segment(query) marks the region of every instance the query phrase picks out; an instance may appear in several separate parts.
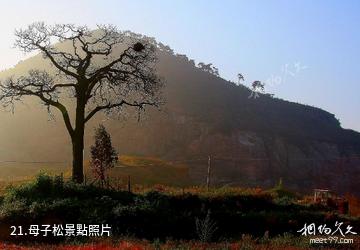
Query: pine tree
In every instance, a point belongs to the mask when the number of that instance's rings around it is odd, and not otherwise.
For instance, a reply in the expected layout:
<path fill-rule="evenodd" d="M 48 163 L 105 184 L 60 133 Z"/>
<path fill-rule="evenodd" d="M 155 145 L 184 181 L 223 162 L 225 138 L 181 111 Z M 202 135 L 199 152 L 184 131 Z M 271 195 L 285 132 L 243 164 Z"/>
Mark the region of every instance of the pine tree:
<path fill-rule="evenodd" d="M 102 187 L 105 182 L 105 172 L 109 169 L 114 167 L 118 160 L 117 152 L 112 146 L 110 134 L 108 133 L 103 125 L 99 125 L 99 127 L 95 129 L 95 134 L 94 138 L 96 143 L 91 147 L 91 160 L 90 165 L 95 175 L 95 178 L 100 181 Z"/>

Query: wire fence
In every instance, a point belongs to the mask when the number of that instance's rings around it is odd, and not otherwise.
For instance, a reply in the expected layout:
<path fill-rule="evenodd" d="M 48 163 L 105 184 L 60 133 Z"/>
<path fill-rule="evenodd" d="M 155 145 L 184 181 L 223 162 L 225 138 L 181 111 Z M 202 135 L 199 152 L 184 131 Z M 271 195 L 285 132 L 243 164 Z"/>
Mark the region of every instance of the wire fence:
<path fill-rule="evenodd" d="M 197 156 L 191 159 L 182 159 L 168 160 L 169 163 L 174 164 L 191 164 L 208 165 L 207 180 L 207 186 L 210 187 L 210 178 L 211 174 L 210 165 L 214 164 L 217 165 L 222 162 L 242 163 L 247 162 L 260 162 L 273 161 L 275 162 L 288 161 L 292 162 L 297 161 L 309 161 L 313 162 L 336 161 L 339 163 L 343 163 L 348 160 L 353 159 L 360 162 L 360 155 L 355 155 L 339 157 L 310 158 L 290 158 L 284 159 L 260 158 L 224 157 L 213 155 L 206 156 L 202 155 L 203 156 Z M 84 185 L 94 184 L 113 189 L 120 190 L 126 190 L 131 191 L 132 187 L 132 181 L 130 175 L 123 178 L 117 177 L 113 178 L 108 175 L 105 180 L 100 181 L 93 177 L 89 175 L 84 175 Z M 20 160 L 22 161 L 12 160 L 0 160 L 0 170 L 2 166 L 7 166 L 16 164 L 20 165 L 16 167 L 22 167 L 21 165 L 26 165 L 31 164 L 36 165 L 40 167 L 40 165 L 48 167 L 57 167 L 61 166 L 66 167 L 72 166 L 70 161 L 28 161 Z M 61 176 L 64 180 L 69 180 L 72 178 L 69 176 L 64 176 L 62 170 L 63 169 L 58 169 Z"/>
<path fill-rule="evenodd" d="M 57 165 L 55 164 L 62 165 L 71 165 L 71 161 L 33 161 L 19 160 L 21 161 L 15 160 L 0 160 L 0 167 L 2 163 L 3 164 L 44 164 Z M 344 160 L 350 160 L 354 159 L 356 160 L 360 160 L 360 155 L 354 155 L 356 156 L 351 156 L 320 158 L 294 158 L 288 157 L 287 160 L 292 161 L 321 161 Z M 227 157 L 211 156 L 211 160 L 222 161 L 264 161 L 277 160 L 279 159 L 267 158 L 251 158 L 231 157 Z M 208 161 L 208 156 L 203 156 L 195 158 L 189 159 L 190 158 L 169 160 L 169 162 L 173 164 L 180 163 L 194 163 L 203 161 L 206 162 Z"/>
<path fill-rule="evenodd" d="M 234 162 L 255 161 L 277 161 L 281 160 L 296 161 L 336 161 L 343 160 L 341 161 L 348 160 L 360 160 L 360 155 L 358 156 L 346 156 L 342 157 L 320 158 L 293 158 L 289 157 L 286 159 L 263 158 L 252 158 L 230 157 L 225 157 L 211 156 L 211 160 L 214 161 L 230 161 Z M 202 162 L 202 160 L 205 164 L 208 160 L 208 156 L 199 158 L 191 159 L 182 159 L 170 160 L 169 162 L 174 164 L 187 163 L 193 163 Z"/>

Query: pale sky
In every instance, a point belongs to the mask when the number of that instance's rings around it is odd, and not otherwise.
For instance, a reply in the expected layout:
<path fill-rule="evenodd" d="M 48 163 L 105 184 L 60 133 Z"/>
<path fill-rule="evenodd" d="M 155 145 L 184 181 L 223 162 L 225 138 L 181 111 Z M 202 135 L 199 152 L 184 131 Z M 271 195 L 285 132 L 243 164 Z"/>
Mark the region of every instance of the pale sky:
<path fill-rule="evenodd" d="M 58 23 L 66 23 L 85 24 L 93 28 L 97 24 L 113 24 L 124 30 L 129 30 L 151 36 L 173 48 L 177 53 L 184 54 L 198 62 L 212 63 L 219 68 L 221 76 L 234 81 L 240 71 L 245 77 L 247 83 L 257 80 L 267 81 L 266 90 L 280 98 L 320 107 L 336 115 L 340 120 L 343 127 L 360 131 L 360 118 L 359 114 L 360 102 L 360 87 L 358 75 L 360 71 L 360 1 L 304 0 L 299 1 L 293 0 L 232 1 L 220 0 L 174 0 L 162 1 L 158 0 L 146 1 L 135 0 L 121 1 L 104 0 L 100 1 L 78 0 L 46 1 L 42 0 L 22 1 L 1 1 L 0 28 L 1 32 L 0 49 L 0 70 L 11 67 L 25 56 L 12 47 L 14 40 L 14 30 L 36 21 L 44 21 L 49 24 Z"/>

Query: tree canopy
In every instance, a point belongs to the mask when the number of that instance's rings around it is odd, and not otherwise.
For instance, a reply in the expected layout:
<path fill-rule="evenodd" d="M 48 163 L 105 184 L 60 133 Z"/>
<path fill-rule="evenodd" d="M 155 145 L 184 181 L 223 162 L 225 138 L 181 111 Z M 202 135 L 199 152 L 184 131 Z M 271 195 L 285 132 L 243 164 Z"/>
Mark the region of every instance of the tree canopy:
<path fill-rule="evenodd" d="M 77 26 L 70 24 L 58 24 L 50 26 L 40 22 L 29 25 L 26 29 L 20 29 L 15 32 L 16 37 L 15 46 L 25 53 L 37 51 L 41 52 L 42 56 L 49 61 L 56 70 L 55 74 L 44 70 L 32 69 L 27 74 L 17 78 L 11 77 L 0 83 L 0 100 L 5 107 L 14 107 L 14 102 L 21 101 L 27 96 L 38 97 L 47 108 L 49 112 L 54 108 L 60 111 L 73 144 L 73 176 L 76 181 L 83 182 L 83 140 L 85 125 L 95 114 L 102 111 L 108 114 L 121 114 L 125 106 L 134 107 L 141 111 L 145 106 L 158 106 L 162 103 L 161 92 L 164 83 L 157 74 L 155 69 L 156 55 L 156 46 L 152 40 L 131 36 L 131 32 L 122 32 L 110 25 L 99 25 L 96 30 L 91 30 L 85 26 Z M 75 119 L 70 119 L 69 108 L 63 100 L 64 97 L 76 99 Z M 63 45 L 68 45 L 66 50 Z"/>

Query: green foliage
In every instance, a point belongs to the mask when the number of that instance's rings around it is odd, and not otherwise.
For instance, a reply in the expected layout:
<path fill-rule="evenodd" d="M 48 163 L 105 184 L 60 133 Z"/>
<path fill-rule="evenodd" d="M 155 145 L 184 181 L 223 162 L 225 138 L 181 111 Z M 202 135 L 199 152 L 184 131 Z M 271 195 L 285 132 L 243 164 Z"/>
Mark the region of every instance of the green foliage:
<path fill-rule="evenodd" d="M 17 200 L 11 200 L 13 201 L 8 200 L 4 200 L 1 206 L 0 213 L 1 218 L 8 217 L 21 217 L 27 209 L 28 208 L 25 200 L 19 199 Z"/>
<path fill-rule="evenodd" d="M 278 204 L 279 205 L 287 206 L 295 203 L 295 202 L 298 197 L 299 196 L 295 193 L 291 191 L 286 189 L 283 184 L 282 178 L 280 178 L 278 183 L 274 188 L 269 190 L 268 192 L 273 198 L 274 203 Z"/>
<path fill-rule="evenodd" d="M 294 199 L 291 197 L 285 195 L 285 196 L 278 197 L 274 199 L 274 202 L 277 204 L 285 206 L 290 205 L 294 203 Z"/>
<path fill-rule="evenodd" d="M 131 193 L 124 191 L 118 191 L 77 184 L 63 180 L 62 177 L 52 177 L 41 173 L 33 182 L 16 187 L 9 187 L 0 205 L 0 222 L 21 222 L 21 224 L 40 223 L 50 218 L 58 223 L 111 224 L 114 235 L 118 236 L 127 235 L 148 239 L 156 239 L 163 240 L 171 237 L 175 239 L 199 239 L 205 242 L 222 238 L 231 239 L 238 239 L 244 234 L 262 237 L 267 230 L 270 237 L 288 232 L 294 233 L 306 222 L 310 221 L 318 224 L 335 220 L 350 221 L 352 226 L 358 227 L 360 223 L 350 218 L 339 218 L 335 213 L 329 221 L 326 211 L 308 206 L 303 206 L 288 202 L 289 196 L 278 196 L 253 192 L 225 192 L 224 190 L 217 192 L 210 191 L 206 193 L 194 192 L 165 193 L 152 190 L 141 193 Z M 210 209 L 211 215 L 207 213 Z"/>
<path fill-rule="evenodd" d="M 109 133 L 108 133 L 103 125 L 99 125 L 99 127 L 95 129 L 95 134 L 94 138 L 96 143 L 91 147 L 91 158 L 90 165 L 95 175 L 96 179 L 100 180 L 101 184 L 104 184 L 105 180 L 105 172 L 109 169 L 114 167 L 118 160 L 117 153 L 111 142 L 111 137 Z"/>

